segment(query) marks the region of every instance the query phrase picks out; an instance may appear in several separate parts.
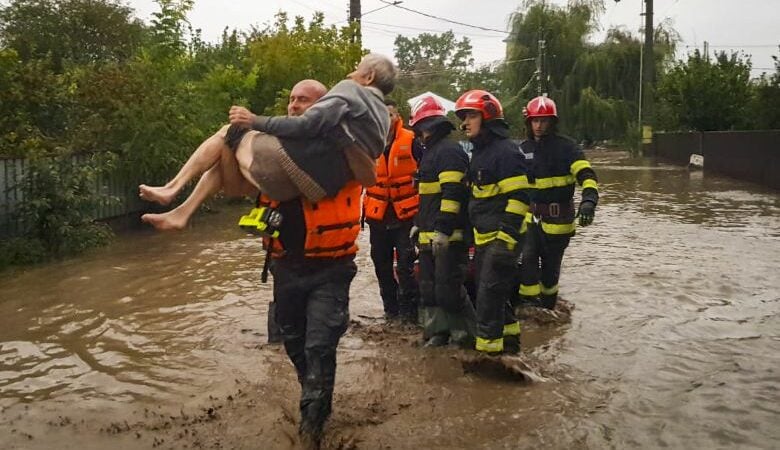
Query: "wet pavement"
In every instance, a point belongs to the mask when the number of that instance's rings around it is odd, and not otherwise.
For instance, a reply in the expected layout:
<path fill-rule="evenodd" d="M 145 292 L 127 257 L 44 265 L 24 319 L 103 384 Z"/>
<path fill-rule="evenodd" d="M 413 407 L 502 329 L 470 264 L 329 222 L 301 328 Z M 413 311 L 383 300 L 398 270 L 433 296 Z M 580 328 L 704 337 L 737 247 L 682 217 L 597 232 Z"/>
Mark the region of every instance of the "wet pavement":
<path fill-rule="evenodd" d="M 368 233 L 361 235 L 360 270 L 352 286 L 352 327 L 340 345 L 334 413 L 326 435 L 325 448 L 628 448 L 778 448 L 780 436 L 776 423 L 780 414 L 780 193 L 748 184 L 614 152 L 592 152 L 589 156 L 599 175 L 602 200 L 593 226 L 579 230 L 564 259 L 561 296 L 576 305 L 570 321 L 524 323 L 523 361 L 538 378 L 534 383 L 464 371 L 463 352 L 453 349 L 419 349 L 415 330 L 383 324 L 381 303 L 368 254 Z M 262 260 L 257 239 L 245 236 L 233 225 L 245 207 L 225 204 L 218 214 L 199 215 L 190 229 L 169 235 L 145 231 L 121 236 L 110 247 L 63 262 L 0 275 L 0 448 L 295 448 L 298 389 L 293 370 L 280 347 L 265 345 L 267 303 L 272 291 L 259 281 Z"/>

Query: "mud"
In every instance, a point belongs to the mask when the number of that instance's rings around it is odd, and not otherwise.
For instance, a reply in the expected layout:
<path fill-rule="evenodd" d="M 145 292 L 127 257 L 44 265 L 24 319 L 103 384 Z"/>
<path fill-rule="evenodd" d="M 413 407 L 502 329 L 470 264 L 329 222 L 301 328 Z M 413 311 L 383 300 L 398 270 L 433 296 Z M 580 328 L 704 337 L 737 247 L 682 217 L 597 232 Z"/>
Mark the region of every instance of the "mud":
<path fill-rule="evenodd" d="M 327 427 L 323 449 L 438 448 L 775 448 L 780 437 L 776 424 L 780 401 L 780 334 L 780 227 L 780 195 L 754 186 L 615 153 L 597 152 L 590 157 L 600 176 L 602 200 L 593 226 L 579 231 L 566 254 L 561 282 L 562 303 L 555 312 L 530 308 L 520 310 L 523 349 L 519 356 L 485 359 L 455 348 L 420 348 L 418 329 L 385 323 L 368 252 L 368 235 L 363 233 L 351 295 L 351 325 L 340 346 L 333 415 Z M 262 258 L 257 240 L 243 235 L 234 224 L 245 208 L 226 204 L 216 214 L 198 216 L 190 229 L 176 234 L 137 233 L 123 236 L 112 246 L 75 259 L 0 275 L 0 449 L 95 449 L 190 448 L 299 449 L 297 435 L 299 387 L 282 347 L 266 344 L 266 316 L 271 286 L 259 283 Z"/>

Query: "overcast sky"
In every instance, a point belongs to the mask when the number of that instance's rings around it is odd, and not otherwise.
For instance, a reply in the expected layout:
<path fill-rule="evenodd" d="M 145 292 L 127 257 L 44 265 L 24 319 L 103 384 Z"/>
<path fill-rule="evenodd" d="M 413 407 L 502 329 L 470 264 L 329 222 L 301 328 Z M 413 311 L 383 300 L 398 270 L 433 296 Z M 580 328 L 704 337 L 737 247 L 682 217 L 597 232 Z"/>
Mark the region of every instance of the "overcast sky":
<path fill-rule="evenodd" d="M 506 33 L 498 32 L 507 29 L 509 16 L 522 4 L 522 0 L 405 0 L 399 5 L 441 18 L 498 31 L 489 31 L 454 24 L 390 6 L 371 13 L 370 11 L 387 5 L 379 0 L 362 0 L 364 46 L 376 52 L 392 55 L 394 38 L 399 34 L 411 37 L 423 32 L 439 33 L 451 30 L 458 36 L 468 36 L 472 43 L 476 63 L 487 63 L 504 58 Z M 708 41 L 711 50 L 741 50 L 752 56 L 754 76 L 773 69 L 772 55 L 778 55 L 780 40 L 780 0 L 655 0 L 654 4 L 656 23 L 664 19 L 670 19 L 682 38 L 680 57 L 697 47 L 702 48 L 704 41 Z M 201 29 L 205 40 L 216 41 L 225 27 L 247 30 L 252 25 L 262 26 L 271 22 L 275 13 L 282 9 L 291 16 L 300 15 L 309 19 L 315 10 L 323 12 L 327 23 L 345 23 L 349 0 L 195 0 L 195 5 L 189 16 L 192 27 Z M 643 19 L 640 14 L 644 0 L 605 0 L 606 10 L 601 19 L 602 30 L 591 39 L 600 42 L 609 26 L 622 26 L 636 33 L 642 25 Z M 154 0 L 125 0 L 137 13 L 138 17 L 147 21 L 158 7 Z M 550 0 L 550 3 L 564 4 L 566 0 Z"/>

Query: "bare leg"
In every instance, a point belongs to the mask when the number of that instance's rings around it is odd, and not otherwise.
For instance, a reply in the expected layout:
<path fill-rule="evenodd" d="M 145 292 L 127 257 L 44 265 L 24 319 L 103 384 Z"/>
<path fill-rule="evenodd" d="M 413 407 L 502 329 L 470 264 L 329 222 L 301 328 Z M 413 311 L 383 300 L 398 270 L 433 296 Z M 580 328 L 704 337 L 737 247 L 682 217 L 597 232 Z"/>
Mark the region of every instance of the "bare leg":
<path fill-rule="evenodd" d="M 176 208 L 168 212 L 160 214 L 145 214 L 141 216 L 141 220 L 152 225 L 157 229 L 163 231 L 183 229 L 187 224 L 192 216 L 198 208 L 206 199 L 219 192 L 222 184 L 222 174 L 220 168 L 216 165 L 205 172 L 198 182 L 195 188 L 188 198 L 180 205 Z"/>
<path fill-rule="evenodd" d="M 224 140 L 227 127 L 225 126 L 216 133 L 204 141 L 195 151 L 183 166 L 175 177 L 165 185 L 160 187 L 156 187 L 148 186 L 143 184 L 139 186 L 139 196 L 144 200 L 156 202 L 163 205 L 170 204 L 183 187 L 193 178 L 207 171 L 220 161 L 223 151 L 230 151 L 225 144 Z"/>
<path fill-rule="evenodd" d="M 141 220 L 152 225 L 157 229 L 162 231 L 183 229 L 201 204 L 207 199 L 222 190 L 229 196 L 257 195 L 258 188 L 244 177 L 234 154 L 228 147 L 223 146 L 219 161 L 205 172 L 188 198 L 176 208 L 168 212 L 160 214 L 143 214 Z M 239 146 L 251 149 L 251 133 L 247 133 Z"/>

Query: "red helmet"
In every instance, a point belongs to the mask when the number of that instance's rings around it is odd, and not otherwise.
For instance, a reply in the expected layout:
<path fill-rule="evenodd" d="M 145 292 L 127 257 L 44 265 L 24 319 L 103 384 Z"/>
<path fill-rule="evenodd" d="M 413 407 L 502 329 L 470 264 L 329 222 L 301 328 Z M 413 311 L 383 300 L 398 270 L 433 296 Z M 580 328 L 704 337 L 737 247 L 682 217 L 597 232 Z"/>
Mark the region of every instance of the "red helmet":
<path fill-rule="evenodd" d="M 465 116 L 465 112 L 470 110 L 481 111 L 483 121 L 488 121 L 496 119 L 503 119 L 503 109 L 497 98 L 490 93 L 484 90 L 471 90 L 464 93 L 456 102 L 455 112 L 462 121 Z"/>
<path fill-rule="evenodd" d="M 545 96 L 538 96 L 528 102 L 527 106 L 523 110 L 523 114 L 526 120 L 542 117 L 551 117 L 558 118 L 556 105 L 553 100 Z"/>
<path fill-rule="evenodd" d="M 411 116 L 409 122 L 409 126 L 413 126 L 426 118 L 439 116 L 444 118 L 446 115 L 446 111 L 442 104 L 434 97 L 430 95 L 417 99 L 411 108 Z"/>

